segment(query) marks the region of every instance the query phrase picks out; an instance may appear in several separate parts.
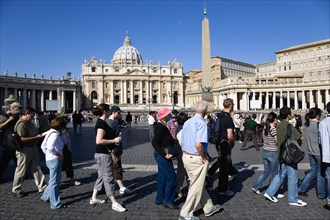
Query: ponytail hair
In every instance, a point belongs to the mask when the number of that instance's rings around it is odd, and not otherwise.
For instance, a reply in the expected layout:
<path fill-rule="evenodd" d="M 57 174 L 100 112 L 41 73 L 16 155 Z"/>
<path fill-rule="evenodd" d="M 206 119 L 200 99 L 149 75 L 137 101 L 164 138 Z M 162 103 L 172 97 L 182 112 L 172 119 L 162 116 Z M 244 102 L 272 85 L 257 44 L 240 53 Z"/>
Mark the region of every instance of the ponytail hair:
<path fill-rule="evenodd" d="M 321 109 L 320 109 L 316 107 L 312 108 L 311 108 L 307 114 L 305 116 L 305 126 L 308 127 L 309 127 L 310 123 L 310 119 L 314 119 L 318 116 L 320 117 L 322 113 Z"/>
<path fill-rule="evenodd" d="M 93 108 L 92 113 L 93 111 L 93 115 L 101 117 L 99 116 L 101 116 L 105 113 L 103 112 L 109 110 L 110 106 L 107 104 L 102 103 L 102 104 L 99 105 Z"/>
<path fill-rule="evenodd" d="M 265 125 L 264 132 L 265 136 L 267 136 L 270 132 L 270 128 L 271 128 L 270 124 L 274 122 L 276 119 L 277 121 L 277 114 L 273 112 L 270 112 L 267 116 Z"/>

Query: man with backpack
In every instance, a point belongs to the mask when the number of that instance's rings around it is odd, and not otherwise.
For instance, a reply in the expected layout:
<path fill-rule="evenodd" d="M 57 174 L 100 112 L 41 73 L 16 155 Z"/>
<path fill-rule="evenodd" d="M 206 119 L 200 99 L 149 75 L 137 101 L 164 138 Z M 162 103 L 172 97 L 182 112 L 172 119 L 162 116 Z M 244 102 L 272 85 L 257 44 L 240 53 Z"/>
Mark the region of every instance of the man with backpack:
<path fill-rule="evenodd" d="M 233 196 L 235 193 L 229 189 L 228 176 L 231 175 L 235 175 L 237 172 L 232 164 L 231 157 L 231 151 L 235 143 L 235 138 L 234 131 L 235 127 L 232 118 L 230 114 L 233 110 L 234 104 L 232 98 L 226 98 L 223 103 L 224 108 L 222 112 L 217 116 L 214 127 L 214 132 L 217 136 L 218 141 L 213 141 L 216 142 L 216 146 L 219 156 L 218 160 L 212 166 L 208 171 L 208 175 L 211 176 L 215 173 L 218 168 L 220 169 L 219 174 L 219 183 L 217 192 L 221 195 L 229 196 Z M 207 181 L 209 186 L 209 181 Z"/>
<path fill-rule="evenodd" d="M 22 106 L 17 102 L 15 102 L 10 105 L 10 112 L 7 114 L 2 115 L 0 119 L 0 143 L 2 154 L 2 158 L 0 162 L 0 182 L 2 183 L 5 181 L 4 174 L 7 167 L 11 160 L 14 160 L 16 166 L 17 160 L 15 154 L 16 151 L 14 147 L 9 145 L 12 145 L 6 140 L 8 140 L 7 135 L 8 135 L 12 132 L 13 132 L 15 124 L 19 119 L 19 114 Z"/>
<path fill-rule="evenodd" d="M 278 201 L 275 195 L 282 184 L 286 175 L 288 176 L 288 197 L 289 205 L 302 207 L 307 205 L 307 203 L 299 199 L 298 196 L 298 163 L 292 163 L 288 164 L 282 161 L 282 157 L 280 156 L 280 170 L 278 174 L 273 178 L 265 194 L 264 193 L 264 197 L 272 202 L 276 203 Z M 277 132 L 277 145 L 280 150 L 280 155 L 283 151 L 287 137 L 288 133 L 288 126 L 292 127 L 291 128 L 291 138 L 297 140 L 302 139 L 301 133 L 293 126 L 289 122 L 291 119 L 291 109 L 287 107 L 280 108 L 280 117 L 281 121 L 278 123 L 276 128 Z"/>
<path fill-rule="evenodd" d="M 32 122 L 32 121 L 36 113 L 35 109 L 27 107 L 22 116 L 15 125 L 14 130 L 19 136 L 21 145 L 20 149 L 16 149 L 17 165 L 15 172 L 13 183 L 12 192 L 16 197 L 20 198 L 26 195 L 22 190 L 21 186 L 25 178 L 26 169 L 28 168 L 31 169 L 36 185 L 38 189 L 39 193 L 43 192 L 46 187 L 45 177 L 41 170 L 39 163 L 39 154 L 37 146 L 38 141 L 44 137 L 41 133 L 40 135 Z"/>

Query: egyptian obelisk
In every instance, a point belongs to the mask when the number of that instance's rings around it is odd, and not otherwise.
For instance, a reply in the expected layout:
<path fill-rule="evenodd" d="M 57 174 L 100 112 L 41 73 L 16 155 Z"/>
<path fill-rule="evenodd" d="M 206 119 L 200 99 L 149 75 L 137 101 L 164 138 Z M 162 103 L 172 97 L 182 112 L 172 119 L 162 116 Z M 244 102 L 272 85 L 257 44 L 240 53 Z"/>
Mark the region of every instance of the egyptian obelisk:
<path fill-rule="evenodd" d="M 211 59 L 210 38 L 209 21 L 207 18 L 206 5 L 204 1 L 204 18 L 202 22 L 202 99 L 209 102 L 209 111 L 213 111 L 214 110 L 213 101 L 212 86 L 211 71 Z"/>

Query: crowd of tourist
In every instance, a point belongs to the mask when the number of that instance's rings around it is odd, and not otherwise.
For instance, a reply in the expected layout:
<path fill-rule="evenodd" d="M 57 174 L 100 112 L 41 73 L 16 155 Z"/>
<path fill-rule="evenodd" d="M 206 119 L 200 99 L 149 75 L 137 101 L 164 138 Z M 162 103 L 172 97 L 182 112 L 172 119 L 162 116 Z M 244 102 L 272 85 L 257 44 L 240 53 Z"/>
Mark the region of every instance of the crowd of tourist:
<path fill-rule="evenodd" d="M 316 178 L 316 196 L 330 206 L 330 103 L 327 103 L 325 112 L 316 107 L 310 108 L 304 116 L 292 114 L 291 109 L 283 106 L 277 113 L 273 112 L 266 114 L 235 114 L 233 111 L 235 103 L 229 98 L 224 100 L 222 112 L 208 115 L 208 103 L 204 101 L 195 102 L 195 112 L 190 114 L 167 108 L 162 108 L 156 112 L 150 112 L 147 117 L 149 129 L 149 138 L 154 150 L 154 158 L 158 165 L 157 180 L 157 192 L 154 205 L 161 205 L 169 209 L 180 209 L 175 200 L 186 196 L 185 203 L 181 208 L 179 219 L 200 219 L 192 214 L 200 203 L 206 216 L 210 216 L 218 212 L 221 208 L 219 204 L 214 204 L 208 193 L 208 189 L 213 188 L 214 174 L 219 170 L 218 185 L 215 191 L 221 196 L 234 196 L 236 192 L 232 191 L 229 183 L 231 178 L 235 177 L 238 173 L 233 164 L 231 157 L 233 147 L 238 144 L 241 151 L 248 150 L 247 145 L 249 141 L 253 142 L 253 148 L 257 151 L 262 150 L 262 158 L 265 169 L 251 187 L 251 192 L 260 195 L 262 186 L 266 179 L 270 176 L 269 186 L 263 195 L 268 200 L 275 203 L 283 197 L 282 186 L 287 175 L 288 204 L 295 206 L 304 206 L 308 205 L 299 197 L 305 197 L 312 182 Z M 37 114 L 33 108 L 27 108 L 23 110 L 21 105 L 16 102 L 11 104 L 9 113 L 0 116 L 0 130 L 2 158 L 0 164 L 0 179 L 4 182 L 4 172 L 12 159 L 16 166 L 13 180 L 12 193 L 19 198 L 24 197 L 25 193 L 22 188 L 27 169 L 31 170 L 38 192 L 42 193 L 40 199 L 50 203 L 50 209 L 56 209 L 67 208 L 60 202 L 60 186 L 62 169 L 66 171 L 66 175 L 72 186 L 78 186 L 82 184 L 74 178 L 70 137 L 67 128 L 68 118 L 51 114 L 46 116 L 42 113 L 38 113 L 39 120 L 38 130 L 33 122 Z M 100 191 L 104 188 L 107 196 L 112 203 L 112 209 L 118 212 L 125 212 L 126 208 L 115 199 L 115 184 L 119 185 L 119 194 L 132 194 L 133 190 L 125 187 L 121 162 L 122 149 L 121 124 L 122 112 L 119 106 L 100 104 L 94 108 L 92 112 L 97 118 L 95 126 L 96 144 L 94 157 L 97 165 L 98 176 L 91 194 L 90 204 L 95 205 L 107 202 L 97 197 Z M 298 180 L 298 163 L 287 163 L 281 157 L 283 146 L 289 136 L 297 140 L 302 148 L 306 148 L 310 164 L 310 169 L 300 183 Z M 81 134 L 81 125 L 86 119 L 81 112 L 75 112 L 72 116 L 74 133 Z M 40 168 L 38 146 L 43 151 L 49 173 L 48 183 Z M 218 153 L 218 158 L 212 158 L 208 155 L 209 142 L 213 142 Z M 134 117 L 129 111 L 125 119 L 129 130 Z M 182 190 L 186 179 L 188 187 L 188 194 L 184 196 Z M 18 137 L 18 144 L 7 137 L 14 134 Z M 177 172 L 174 168 L 173 159 L 177 160 Z M 209 167 L 210 163 L 213 159 L 217 160 Z"/>

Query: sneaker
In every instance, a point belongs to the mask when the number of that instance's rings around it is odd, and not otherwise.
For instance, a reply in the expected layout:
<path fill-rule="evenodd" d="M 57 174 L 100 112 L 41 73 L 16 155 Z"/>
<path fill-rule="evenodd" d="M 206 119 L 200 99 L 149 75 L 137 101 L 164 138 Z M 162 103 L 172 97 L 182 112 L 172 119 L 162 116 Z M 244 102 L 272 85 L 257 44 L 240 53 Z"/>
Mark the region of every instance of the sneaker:
<path fill-rule="evenodd" d="M 82 183 L 78 181 L 71 181 L 70 184 L 72 186 L 80 186 Z"/>
<path fill-rule="evenodd" d="M 120 203 L 117 202 L 112 204 L 112 209 L 118 212 L 125 212 L 126 210 L 127 209 L 123 207 Z"/>
<path fill-rule="evenodd" d="M 278 201 L 275 197 L 271 196 L 266 193 L 265 192 L 264 197 L 274 203 L 277 203 Z"/>
<path fill-rule="evenodd" d="M 121 188 L 119 191 L 120 194 L 130 194 L 134 191 L 128 188 L 124 187 L 125 188 Z"/>
<path fill-rule="evenodd" d="M 254 188 L 251 188 L 251 190 L 255 193 L 259 195 L 261 194 L 260 191 Z"/>
<path fill-rule="evenodd" d="M 282 194 L 278 194 L 277 197 L 279 199 L 284 198 L 284 195 Z"/>
<path fill-rule="evenodd" d="M 330 207 L 330 200 L 326 198 L 325 197 L 324 201 L 326 205 Z"/>
<path fill-rule="evenodd" d="M 232 181 L 236 176 L 237 175 L 228 175 L 228 181 Z"/>
<path fill-rule="evenodd" d="M 303 200 L 298 200 L 297 202 L 293 203 L 289 203 L 289 205 L 302 207 L 307 206 L 307 203 L 302 201 Z"/>
<path fill-rule="evenodd" d="M 298 191 L 298 195 L 303 196 L 308 196 L 308 194 L 306 192 Z"/>
<path fill-rule="evenodd" d="M 223 192 L 217 191 L 217 193 L 221 195 L 232 196 L 235 194 L 233 191 L 228 190 Z"/>
<path fill-rule="evenodd" d="M 196 216 L 187 217 L 181 216 L 179 216 L 179 220 L 200 220 L 200 218 Z"/>
<path fill-rule="evenodd" d="M 90 199 L 89 203 L 91 204 L 89 205 L 102 204 L 106 202 L 105 200 L 95 199 L 97 200 Z"/>
<path fill-rule="evenodd" d="M 219 204 L 215 204 L 217 205 L 214 205 L 211 211 L 207 213 L 205 213 L 205 216 L 208 217 L 220 211 L 221 207 Z"/>
<path fill-rule="evenodd" d="M 12 192 L 14 196 L 19 197 L 17 198 L 21 198 L 27 195 L 25 194 L 27 193 L 22 192 L 24 191 L 19 190 L 17 191 Z"/>

